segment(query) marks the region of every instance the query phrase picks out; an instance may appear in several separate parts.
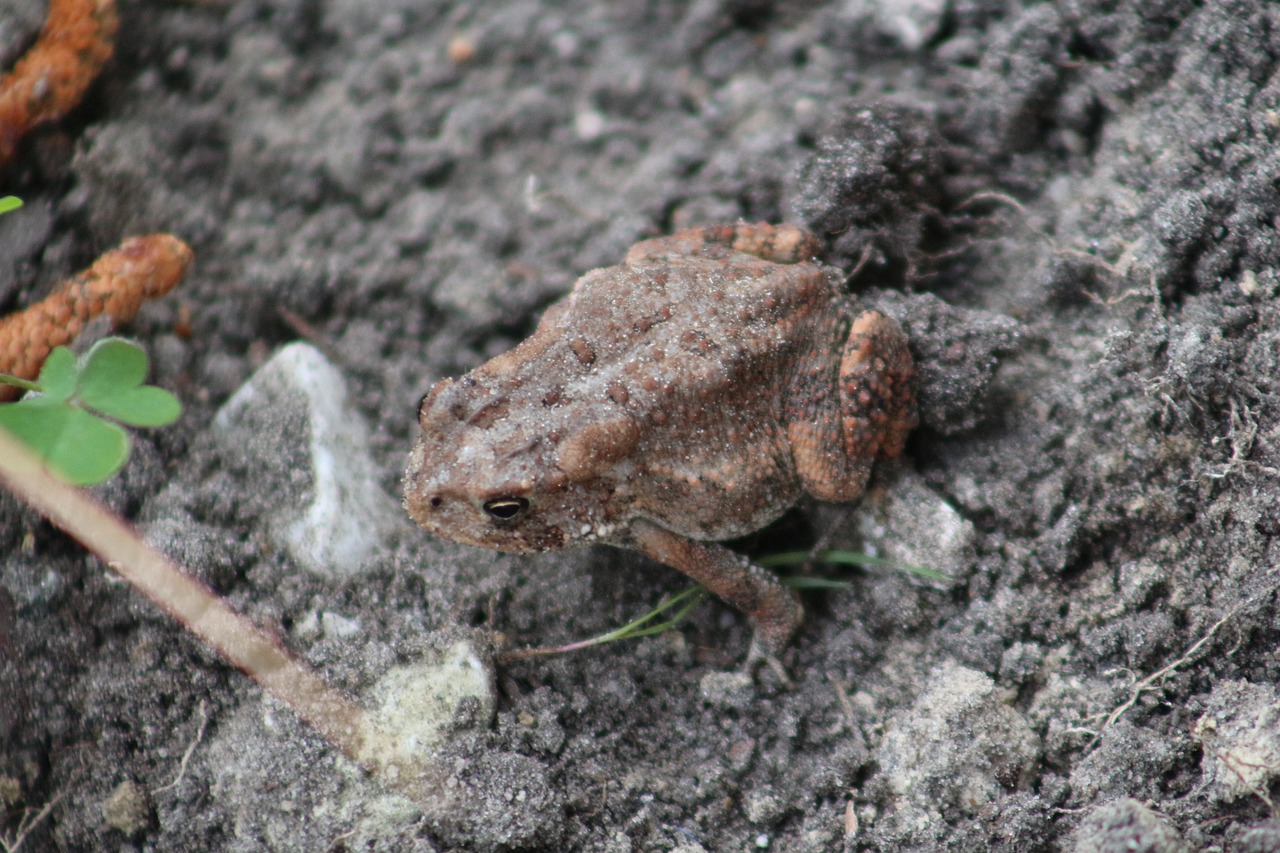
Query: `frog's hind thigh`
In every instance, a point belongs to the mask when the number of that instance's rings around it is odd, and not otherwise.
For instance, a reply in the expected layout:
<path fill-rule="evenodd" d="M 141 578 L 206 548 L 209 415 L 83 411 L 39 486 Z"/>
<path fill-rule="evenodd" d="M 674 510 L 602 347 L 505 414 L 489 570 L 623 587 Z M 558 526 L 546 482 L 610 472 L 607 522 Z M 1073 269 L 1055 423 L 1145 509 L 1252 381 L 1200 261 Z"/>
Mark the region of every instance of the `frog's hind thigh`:
<path fill-rule="evenodd" d="M 734 252 L 752 255 L 771 262 L 783 264 L 800 263 L 814 259 L 822 247 L 816 236 L 797 226 L 739 222 L 735 224 L 686 228 L 670 235 L 637 243 L 627 252 L 626 263 L 633 264 L 649 261 L 697 257 L 720 259 Z"/>
<path fill-rule="evenodd" d="M 796 420 L 787 425 L 795 462 L 805 490 L 818 499 L 837 502 L 853 500 L 862 494 L 875 459 L 899 456 L 909 432 L 917 423 L 914 389 L 914 365 L 904 333 L 897 322 L 878 312 L 866 311 L 854 320 L 841 361 L 838 377 L 838 417 L 834 417 L 835 406 L 822 407 L 834 416 Z"/>
<path fill-rule="evenodd" d="M 876 311 L 867 311 L 856 318 L 849 335 L 841 363 L 839 378 L 842 407 L 844 444 L 848 456 L 856 458 L 894 458 L 900 454 L 909 433 L 918 423 L 915 394 L 915 368 L 904 331 L 896 321 Z"/>

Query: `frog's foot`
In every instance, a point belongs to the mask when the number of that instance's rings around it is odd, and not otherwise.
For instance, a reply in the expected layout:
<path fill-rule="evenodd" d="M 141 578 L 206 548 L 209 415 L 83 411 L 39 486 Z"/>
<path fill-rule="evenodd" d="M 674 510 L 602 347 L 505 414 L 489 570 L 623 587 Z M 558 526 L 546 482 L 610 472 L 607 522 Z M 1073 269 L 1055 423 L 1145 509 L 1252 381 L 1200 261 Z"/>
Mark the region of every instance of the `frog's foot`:
<path fill-rule="evenodd" d="M 783 584 L 777 576 L 740 555 L 720 545 L 692 540 L 676 534 L 647 521 L 636 521 L 631 527 L 629 540 L 625 543 L 656 560 L 679 570 L 749 616 L 755 628 L 751 660 L 765 662 L 789 683 L 776 657 L 786 646 L 803 620 L 803 609 L 795 592 Z"/>
<path fill-rule="evenodd" d="M 877 311 L 866 311 L 856 318 L 849 333 L 839 371 L 840 391 L 843 407 L 844 446 L 849 458 L 894 458 L 900 454 L 908 434 L 918 423 L 915 393 L 915 368 L 904 331 L 896 321 Z"/>

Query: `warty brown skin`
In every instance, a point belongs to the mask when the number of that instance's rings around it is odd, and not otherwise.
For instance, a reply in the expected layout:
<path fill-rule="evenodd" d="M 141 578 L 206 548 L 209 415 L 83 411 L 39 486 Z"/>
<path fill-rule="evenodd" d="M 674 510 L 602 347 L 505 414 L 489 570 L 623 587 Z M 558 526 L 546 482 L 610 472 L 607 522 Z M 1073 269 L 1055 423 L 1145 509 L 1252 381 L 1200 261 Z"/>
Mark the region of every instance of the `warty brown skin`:
<path fill-rule="evenodd" d="M 621 265 L 589 272 L 545 316 L 530 339 L 460 378 L 441 380 L 424 396 L 418 413 L 421 432 L 404 477 L 405 507 L 425 530 L 459 542 L 519 553 L 605 543 L 635 549 L 680 570 L 748 614 L 757 628 L 753 656 L 773 657 L 785 646 L 803 618 L 797 598 L 774 575 L 713 542 L 746 534 L 769 524 L 806 493 L 823 500 L 850 501 L 862 495 L 874 460 L 898 455 L 916 421 L 913 363 L 899 324 L 877 312 L 861 312 L 843 291 L 841 272 L 812 260 L 819 247 L 815 237 L 796 227 L 742 224 L 690 229 L 635 245 Z"/>

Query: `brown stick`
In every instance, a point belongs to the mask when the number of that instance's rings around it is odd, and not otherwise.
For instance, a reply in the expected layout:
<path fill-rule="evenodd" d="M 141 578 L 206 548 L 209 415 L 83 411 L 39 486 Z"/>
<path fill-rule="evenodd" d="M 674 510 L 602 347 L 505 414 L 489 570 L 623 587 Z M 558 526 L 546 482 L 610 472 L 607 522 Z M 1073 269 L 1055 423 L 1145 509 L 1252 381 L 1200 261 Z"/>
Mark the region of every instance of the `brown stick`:
<path fill-rule="evenodd" d="M 129 525 L 87 494 L 50 474 L 30 450 L 0 428 L 0 484 L 63 530 L 224 658 L 256 681 L 268 694 L 285 703 L 333 745 L 389 787 L 417 802 L 432 819 L 456 818 L 468 805 L 466 785 L 451 789 L 443 783 L 449 768 L 437 766 L 430 750 L 406 757 L 400 733 L 383 725 L 376 713 L 371 716 L 360 705 L 328 684 L 319 674 L 291 656 L 277 638 L 234 610 L 215 593 L 145 543 Z"/>
<path fill-rule="evenodd" d="M 27 380 L 35 380 L 43 362 L 54 347 L 67 344 L 95 317 L 105 314 L 118 326 L 132 319 L 145 300 L 165 294 L 181 279 L 194 255 L 184 242 L 166 233 L 128 239 L 116 249 L 101 256 L 92 266 L 60 285 L 50 296 L 22 311 L 0 319 L 0 371 Z M 12 385 L 0 388 L 0 402 L 11 398 Z"/>
<path fill-rule="evenodd" d="M 0 483 L 77 540 L 226 659 L 257 681 L 264 689 L 290 706 L 333 744 L 357 761 L 366 762 L 364 714 L 360 707 L 329 686 L 316 673 L 289 656 L 276 639 L 227 606 L 213 592 L 144 543 L 134 531 L 87 494 L 51 476 L 24 446 L 0 429 Z"/>
<path fill-rule="evenodd" d="M 22 137 L 35 126 L 60 118 L 77 105 L 90 85 L 113 54 L 118 22 L 114 0 L 50 0 L 48 17 L 37 41 L 0 82 L 0 168 L 12 158 Z"/>

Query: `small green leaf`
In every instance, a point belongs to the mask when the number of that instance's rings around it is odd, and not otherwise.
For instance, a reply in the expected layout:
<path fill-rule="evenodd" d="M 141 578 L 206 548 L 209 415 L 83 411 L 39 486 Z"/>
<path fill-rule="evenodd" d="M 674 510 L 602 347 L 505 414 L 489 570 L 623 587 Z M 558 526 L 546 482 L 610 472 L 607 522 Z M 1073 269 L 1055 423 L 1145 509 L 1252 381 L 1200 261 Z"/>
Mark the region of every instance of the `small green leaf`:
<path fill-rule="evenodd" d="M 164 389 L 144 385 L 149 360 L 141 348 L 120 338 L 107 338 L 97 343 L 78 361 L 66 347 L 55 348 L 43 366 L 37 383 L 30 383 L 0 374 L 0 380 L 43 394 L 12 404 L 0 404 L 0 423 L 36 452 L 49 466 L 74 485 L 87 485 L 104 481 L 117 473 L 127 460 L 131 446 L 129 436 L 122 427 L 103 418 L 99 414 L 133 426 L 147 427 L 169 425 L 182 413 L 178 399 Z"/>
<path fill-rule="evenodd" d="M 21 199 L 13 196 L 0 197 L 0 215 L 22 207 L 23 203 Z"/>
<path fill-rule="evenodd" d="M 160 427 L 173 423 L 181 415 L 182 405 L 175 396 L 166 390 L 155 386 L 143 386 L 121 390 L 112 397 L 100 400 L 92 404 L 94 409 L 104 415 L 133 427 Z M 86 400 L 86 405 L 92 405 Z"/>
<path fill-rule="evenodd" d="M 142 348 L 118 338 L 107 338 L 95 344 L 81 360 L 77 398 L 85 407 L 132 426 L 143 427 L 164 426 L 176 420 L 181 413 L 181 405 L 171 393 L 157 387 L 141 385 L 147 375 L 148 359 Z"/>
<path fill-rule="evenodd" d="M 50 425 L 60 424 L 70 406 L 62 402 L 52 400 L 47 397 L 36 397 L 25 399 L 16 403 L 0 405 L 0 423 L 31 448 L 38 448 L 47 440 L 41 431 L 47 432 Z"/>
<path fill-rule="evenodd" d="M 87 404 L 97 406 L 92 401 L 101 395 L 110 396 L 119 389 L 141 385 L 146 377 L 148 362 L 146 354 L 141 348 L 120 338 L 108 337 L 95 343 L 80 361 L 79 395 Z"/>
<path fill-rule="evenodd" d="M 66 403 L 40 397 L 0 407 L 0 423 L 26 444 L 52 468 L 73 485 L 88 485 L 104 481 L 119 471 L 127 459 L 130 446 L 128 435 L 121 427 L 105 421 Z"/>
<path fill-rule="evenodd" d="M 61 402 L 68 400 L 75 391 L 76 381 L 76 358 L 68 348 L 60 346 L 52 351 L 41 368 L 38 380 L 39 390 L 47 397 L 54 401 Z"/>

